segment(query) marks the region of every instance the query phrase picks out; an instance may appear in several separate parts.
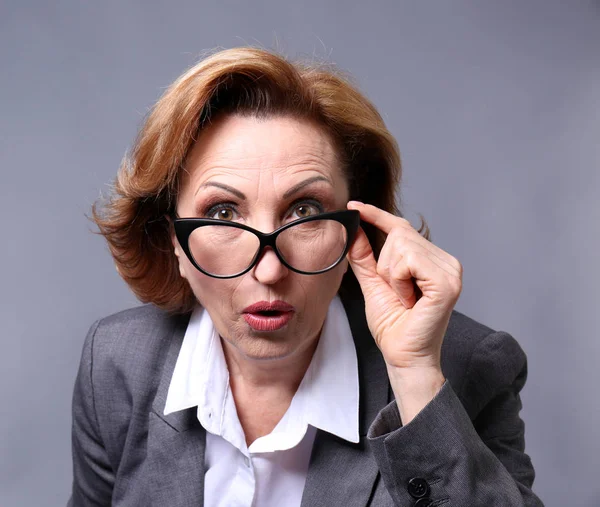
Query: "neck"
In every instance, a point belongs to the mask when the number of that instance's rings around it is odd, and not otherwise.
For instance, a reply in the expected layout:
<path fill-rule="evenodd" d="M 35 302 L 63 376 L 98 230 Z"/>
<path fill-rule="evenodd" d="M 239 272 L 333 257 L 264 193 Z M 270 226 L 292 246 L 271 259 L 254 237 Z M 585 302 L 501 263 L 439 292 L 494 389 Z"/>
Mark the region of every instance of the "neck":
<path fill-rule="evenodd" d="M 274 360 L 255 360 L 241 354 L 238 349 L 222 339 L 224 354 L 229 371 L 229 381 L 239 419 L 245 434 L 247 446 L 259 437 L 269 434 L 277 425 L 289 407 L 294 396 L 309 366 L 318 342 L 318 336 L 304 348 L 287 357 Z"/>
<path fill-rule="evenodd" d="M 295 393 L 309 366 L 317 346 L 319 336 L 300 349 L 286 357 L 275 359 L 254 359 L 245 355 L 236 347 L 225 340 L 221 339 L 224 354 L 229 372 L 230 380 L 233 389 L 234 384 L 241 385 L 254 389 L 259 389 L 291 391 Z"/>

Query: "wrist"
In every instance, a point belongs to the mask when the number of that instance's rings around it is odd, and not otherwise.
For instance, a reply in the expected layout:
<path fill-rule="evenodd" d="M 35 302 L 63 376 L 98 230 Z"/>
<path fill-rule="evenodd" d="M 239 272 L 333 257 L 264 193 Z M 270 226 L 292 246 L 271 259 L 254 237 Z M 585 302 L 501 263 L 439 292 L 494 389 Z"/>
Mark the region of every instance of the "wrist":
<path fill-rule="evenodd" d="M 409 386 L 415 384 L 421 384 L 424 382 L 433 382 L 438 381 L 444 377 L 441 369 L 441 365 L 437 364 L 431 364 L 416 366 L 405 366 L 399 367 L 386 364 L 386 368 L 389 376 L 398 382 Z"/>
<path fill-rule="evenodd" d="M 445 381 L 445 378 L 440 367 L 431 367 L 397 368 L 388 366 L 388 374 L 403 425 L 408 424 L 437 394 L 441 389 Z"/>

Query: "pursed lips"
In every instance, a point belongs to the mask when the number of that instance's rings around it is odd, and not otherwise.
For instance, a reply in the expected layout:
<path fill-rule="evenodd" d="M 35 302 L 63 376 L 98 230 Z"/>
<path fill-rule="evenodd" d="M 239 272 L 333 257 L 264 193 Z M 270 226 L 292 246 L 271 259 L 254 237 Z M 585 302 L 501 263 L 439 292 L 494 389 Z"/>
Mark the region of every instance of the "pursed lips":
<path fill-rule="evenodd" d="M 292 318 L 295 312 L 295 308 L 290 304 L 280 300 L 271 302 L 265 301 L 257 302 L 247 307 L 243 311 L 243 315 L 246 322 L 250 327 L 257 331 L 275 331 L 284 327 Z"/>

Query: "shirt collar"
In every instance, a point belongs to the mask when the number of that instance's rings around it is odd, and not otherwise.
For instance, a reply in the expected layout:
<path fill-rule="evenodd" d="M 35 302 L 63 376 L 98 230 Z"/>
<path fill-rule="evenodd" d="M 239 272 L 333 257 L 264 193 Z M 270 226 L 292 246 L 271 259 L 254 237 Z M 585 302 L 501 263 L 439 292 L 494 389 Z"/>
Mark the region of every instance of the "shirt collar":
<path fill-rule="evenodd" d="M 293 428 L 304 427 L 304 432 L 293 440 L 301 439 L 308 424 L 354 443 L 359 442 L 359 393 L 358 366 L 355 347 L 346 313 L 340 299 L 337 295 L 330 304 L 318 344 L 308 369 L 285 415 L 269 437 L 271 444 Z M 208 313 L 199 305 L 193 312 L 188 325 L 171 380 L 164 411 L 164 415 L 198 405 L 198 419 L 207 431 L 221 435 L 239 448 L 246 447 L 238 435 L 234 435 L 230 424 L 224 424 L 226 418 L 237 417 L 229 385 L 229 376 L 219 336 Z M 267 437 L 261 437 L 252 447 L 263 447 L 258 443 Z M 284 446 L 275 444 L 276 449 Z"/>

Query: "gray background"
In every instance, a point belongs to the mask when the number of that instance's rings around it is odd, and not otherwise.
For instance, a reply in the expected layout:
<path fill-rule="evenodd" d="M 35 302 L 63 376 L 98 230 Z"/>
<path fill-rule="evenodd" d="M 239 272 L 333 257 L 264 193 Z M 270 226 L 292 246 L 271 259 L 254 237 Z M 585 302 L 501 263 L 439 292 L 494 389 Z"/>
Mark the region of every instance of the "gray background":
<path fill-rule="evenodd" d="M 360 1 L 160 2 L 4 2 L 0 3 L 0 141 L 1 279 L 0 312 L 3 352 L 0 356 L 0 506 L 65 505 L 70 485 L 70 407 L 72 387 L 85 333 L 94 319 L 137 303 L 116 273 L 102 238 L 93 234 L 84 214 L 113 177 L 147 110 L 172 80 L 208 49 L 253 44 L 280 49 L 289 55 L 324 58 L 351 72 L 364 92 L 375 102 L 401 146 L 405 173 L 402 192 L 405 213 L 415 225 L 419 211 L 429 220 L 435 242 L 461 260 L 465 269 L 463 294 L 456 308 L 492 327 L 510 331 L 529 355 L 530 377 L 523 394 L 527 444 L 538 474 L 534 488 L 549 506 L 600 506 L 600 405 L 598 401 L 600 330 L 598 247 L 600 134 L 600 7 L 597 1 L 432 2 Z"/>

